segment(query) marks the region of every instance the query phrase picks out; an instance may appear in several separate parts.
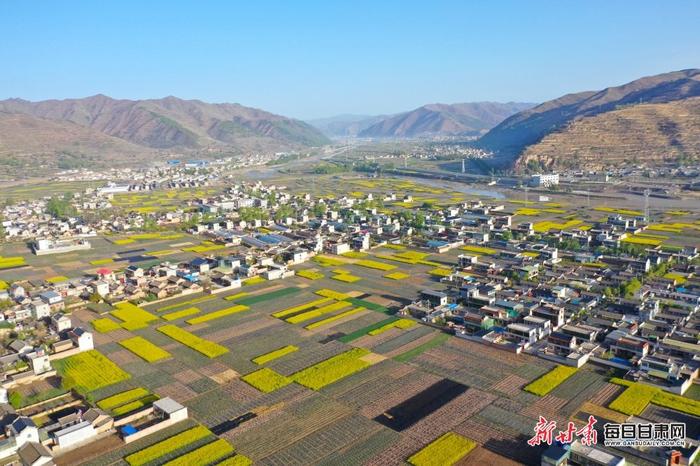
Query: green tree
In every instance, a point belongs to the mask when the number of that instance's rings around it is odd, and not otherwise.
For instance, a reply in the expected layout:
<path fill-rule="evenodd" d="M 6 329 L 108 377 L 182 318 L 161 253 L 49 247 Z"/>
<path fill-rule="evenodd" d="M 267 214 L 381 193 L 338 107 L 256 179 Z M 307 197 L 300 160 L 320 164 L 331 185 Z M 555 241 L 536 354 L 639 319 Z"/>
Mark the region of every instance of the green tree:
<path fill-rule="evenodd" d="M 280 221 L 288 217 L 292 217 L 294 216 L 294 212 L 293 208 L 287 205 L 281 205 L 277 210 L 274 215 L 274 219 L 277 221 Z"/>
<path fill-rule="evenodd" d="M 264 220 L 268 218 L 268 214 L 267 211 L 257 207 L 249 207 L 247 208 L 240 208 L 239 213 L 240 219 L 249 222 L 256 220 Z"/>
<path fill-rule="evenodd" d="M 275 193 L 270 192 L 267 196 L 267 200 L 268 206 L 273 206 L 277 202 L 275 194 Z"/>
<path fill-rule="evenodd" d="M 53 197 L 47 202 L 46 207 L 46 211 L 51 215 L 57 218 L 64 219 L 70 217 L 75 216 L 76 210 L 71 203 L 70 198 L 70 194 L 66 194 L 62 197 Z"/>
<path fill-rule="evenodd" d="M 314 207 L 313 211 L 315 216 L 318 217 L 322 216 L 326 213 L 327 209 L 327 207 L 325 203 L 317 203 Z"/>
<path fill-rule="evenodd" d="M 416 228 L 423 228 L 425 225 L 425 215 L 421 212 L 416 212 L 413 218 L 412 225 Z"/>
<path fill-rule="evenodd" d="M 622 286 L 622 294 L 627 298 L 633 297 L 636 292 L 641 288 L 642 284 L 640 280 L 636 278 L 632 278 L 631 280 Z"/>
<path fill-rule="evenodd" d="M 14 409 L 19 409 L 21 406 L 22 408 L 23 400 L 22 394 L 16 391 L 11 391 L 8 397 L 9 404 L 10 403 Z"/>

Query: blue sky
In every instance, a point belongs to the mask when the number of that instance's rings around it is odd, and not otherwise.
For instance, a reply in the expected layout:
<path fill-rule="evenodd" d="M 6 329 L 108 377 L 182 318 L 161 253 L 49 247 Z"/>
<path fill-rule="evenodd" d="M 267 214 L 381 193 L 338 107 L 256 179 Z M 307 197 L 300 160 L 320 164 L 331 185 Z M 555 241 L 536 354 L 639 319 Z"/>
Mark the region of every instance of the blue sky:
<path fill-rule="evenodd" d="M 700 1 L 478 1 L 302 1 L 109 1 L 40 1 L 0 1 L 0 98 L 19 97 L 31 100 L 89 96 L 100 92 L 118 98 L 155 98 L 169 95 L 215 102 L 236 102 L 299 118 L 313 118 L 345 113 L 368 114 L 393 113 L 433 102 L 453 103 L 486 100 L 540 102 L 566 93 L 617 85 L 642 76 L 680 69 L 700 67 Z"/>

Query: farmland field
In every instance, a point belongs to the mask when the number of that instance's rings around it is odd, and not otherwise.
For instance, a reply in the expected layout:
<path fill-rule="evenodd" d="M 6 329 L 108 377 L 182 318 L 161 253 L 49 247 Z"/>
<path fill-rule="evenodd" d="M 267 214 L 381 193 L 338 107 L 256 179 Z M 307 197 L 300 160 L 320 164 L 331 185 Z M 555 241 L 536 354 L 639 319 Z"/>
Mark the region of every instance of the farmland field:
<path fill-rule="evenodd" d="M 143 359 L 148 362 L 155 362 L 170 357 L 170 353 L 164 350 L 142 337 L 138 336 L 118 342 L 124 347 Z"/>
<path fill-rule="evenodd" d="M 409 458 L 408 462 L 415 466 L 449 466 L 455 463 L 477 446 L 476 443 L 457 434 L 450 432 L 445 434 Z"/>
<path fill-rule="evenodd" d="M 576 372 L 576 368 L 573 368 L 565 366 L 558 366 L 553 370 L 530 384 L 523 389 L 534 394 L 542 396 L 548 393 L 565 380 L 570 377 Z"/>
<path fill-rule="evenodd" d="M 668 397 L 644 390 L 616 384 L 604 370 L 586 367 L 565 377 L 553 362 L 525 354 L 518 355 L 457 337 L 401 312 L 424 289 L 444 290 L 451 285 L 439 279 L 449 276 L 460 255 L 478 255 L 483 264 L 508 252 L 506 248 L 466 245 L 442 253 L 408 244 L 384 246 L 349 255 L 318 254 L 305 264 L 289 266 L 297 275 L 278 280 L 250 279 L 242 289 L 216 293 L 202 292 L 135 305 L 123 304 L 72 310 L 72 324 L 94 330 L 94 345 L 102 358 L 65 368 L 71 358 L 54 361 L 66 385 L 75 385 L 111 415 L 119 417 L 147 408 L 157 399 L 170 397 L 187 407 L 190 420 L 130 445 L 120 444 L 81 460 L 90 465 L 117 464 L 149 465 L 188 464 L 350 465 L 463 464 L 478 460 L 488 464 L 539 463 L 542 450 L 522 448 L 541 414 L 561 422 L 587 411 L 625 416 L 622 411 L 663 418 L 696 419 L 697 402 L 688 397 Z M 179 261 L 219 253 L 199 237 L 183 233 L 181 238 L 169 241 L 167 233 L 155 236 L 115 235 L 109 240 L 95 239 L 96 250 L 70 257 L 92 273 L 100 264 L 117 270 L 133 263 L 166 260 Z M 79 277 L 83 271 L 29 255 L 7 244 L 0 251 L 5 258 L 22 257 L 27 264 L 3 271 L 2 279 L 10 285 L 14 277 Z M 581 211 L 539 204 L 513 207 L 537 210 L 537 219 L 526 219 L 542 229 L 573 225 L 574 221 L 592 222 Z M 672 246 L 676 236 L 691 230 L 677 217 L 634 236 Z M 355 192 L 365 189 L 360 183 L 371 183 L 377 193 L 404 185 L 395 180 L 357 178 L 347 182 Z M 663 278 L 681 285 L 690 272 Z M 533 251 L 522 250 L 518 256 L 535 256 Z M 546 210 L 568 210 L 565 215 Z M 434 197 L 451 195 L 422 193 Z"/>
<path fill-rule="evenodd" d="M 299 350 L 299 348 L 295 346 L 291 345 L 286 346 L 262 355 L 256 357 L 252 361 L 257 364 L 263 364 L 267 363 L 284 356 Z"/>
<path fill-rule="evenodd" d="M 292 376 L 293 380 L 300 384 L 312 389 L 317 390 L 340 379 L 350 375 L 369 366 L 369 364 L 360 358 L 370 352 L 366 350 L 357 348 L 333 357 L 305 369 L 297 373 Z"/>
<path fill-rule="evenodd" d="M 172 325 L 166 325 L 159 328 L 158 330 L 163 333 L 185 345 L 211 358 L 219 356 L 229 351 L 225 347 L 198 337 L 195 335 Z"/>
<path fill-rule="evenodd" d="M 121 369 L 109 359 L 96 350 L 92 350 L 77 354 L 56 362 L 57 371 L 62 377 L 62 383 L 65 388 L 74 388 L 83 392 L 90 392 L 106 386 L 118 383 L 129 378 L 129 374 Z"/>
<path fill-rule="evenodd" d="M 159 458 L 184 445 L 188 444 L 211 435 L 211 432 L 203 426 L 197 426 L 153 445 L 149 447 L 128 456 L 124 459 L 132 466 L 141 466 Z"/>
<path fill-rule="evenodd" d="M 261 391 L 267 393 L 277 390 L 291 383 L 293 381 L 287 377 L 283 376 L 268 368 L 263 368 L 242 377 L 242 380 Z"/>
<path fill-rule="evenodd" d="M 123 392 L 117 394 L 101 400 L 97 403 L 98 407 L 105 410 L 109 410 L 141 398 L 149 394 L 149 391 L 141 387 Z"/>

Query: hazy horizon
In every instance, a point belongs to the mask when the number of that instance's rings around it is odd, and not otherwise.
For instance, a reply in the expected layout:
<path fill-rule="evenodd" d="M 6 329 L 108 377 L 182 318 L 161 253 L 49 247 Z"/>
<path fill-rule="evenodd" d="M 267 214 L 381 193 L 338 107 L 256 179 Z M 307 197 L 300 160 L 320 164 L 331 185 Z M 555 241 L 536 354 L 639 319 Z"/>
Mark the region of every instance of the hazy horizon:
<path fill-rule="evenodd" d="M 401 113 L 426 104 L 486 101 L 542 102 L 567 93 L 606 88 L 645 76 L 700 66 L 698 21 L 700 4 L 686 0 L 662 5 L 652 2 L 619 3 L 591 2 L 580 4 L 499 2 L 485 6 L 443 1 L 426 5 L 416 2 L 307 2 L 296 4 L 272 2 L 262 6 L 216 2 L 197 7 L 181 2 L 151 2 L 144 4 L 128 1 L 106 6 L 83 2 L 44 4 L 6 3 L 0 4 L 0 25 L 6 34 L 0 52 L 5 68 L 0 78 L 0 99 L 15 97 L 30 100 L 77 98 L 101 93 L 114 98 L 141 99 L 171 95 L 210 102 L 233 102 L 304 120 L 347 114 L 373 115 Z"/>

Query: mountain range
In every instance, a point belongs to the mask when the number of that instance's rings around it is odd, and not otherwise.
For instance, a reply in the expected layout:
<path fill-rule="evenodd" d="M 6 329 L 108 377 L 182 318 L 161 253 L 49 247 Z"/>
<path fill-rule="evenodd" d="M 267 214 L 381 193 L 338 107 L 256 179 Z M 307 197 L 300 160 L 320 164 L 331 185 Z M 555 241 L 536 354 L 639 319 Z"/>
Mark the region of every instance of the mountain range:
<path fill-rule="evenodd" d="M 620 86 L 611 87 L 598 91 L 589 91 L 566 95 L 518 113 L 504 120 L 479 139 L 478 146 L 494 152 L 496 165 L 513 165 L 517 168 L 546 169 L 561 167 L 575 167 L 598 168 L 636 160 L 654 164 L 673 159 L 700 158 L 700 69 L 689 69 L 641 78 Z"/>
<path fill-rule="evenodd" d="M 394 115 L 346 115 L 304 122 L 237 104 L 225 103 L 215 104 L 172 97 L 144 100 L 113 99 L 102 94 L 80 99 L 50 100 L 35 102 L 18 99 L 0 100 L 0 169 L 8 173 L 21 173 L 30 167 L 36 170 L 62 168 L 125 166 L 180 155 L 212 156 L 299 149 L 331 143 L 329 137 L 394 138 L 414 138 L 440 136 L 480 136 L 474 145 L 494 153 L 489 162 L 492 166 L 534 171 L 581 167 L 594 169 L 626 163 L 659 163 L 700 158 L 700 69 L 688 69 L 638 79 L 629 83 L 600 90 L 569 94 L 541 104 L 480 102 L 455 104 L 432 104 Z"/>
<path fill-rule="evenodd" d="M 396 114 L 371 116 L 363 115 L 341 115 L 333 117 L 307 121 L 330 137 L 393 138 L 407 138 L 445 136 L 478 136 L 515 113 L 531 107 L 535 104 L 521 103 L 473 102 L 475 103 L 435 104 L 425 105 L 410 111 Z"/>
<path fill-rule="evenodd" d="M 474 103 L 440 104 L 431 104 L 419 107 L 413 110 L 384 118 L 357 133 L 359 137 L 370 138 L 407 138 L 431 136 L 476 136 L 485 132 L 513 114 L 531 107 L 535 104 L 523 103 L 472 102 Z"/>
<path fill-rule="evenodd" d="M 213 104 L 195 100 L 185 100 L 174 97 L 160 99 L 134 100 L 113 99 L 103 94 L 86 98 L 32 102 L 20 99 L 0 100 L 0 154 L 5 164 L 21 164 L 23 158 L 32 157 L 48 161 L 67 157 L 77 164 L 80 160 L 92 162 L 130 163 L 137 159 L 149 159 L 157 155 L 207 153 L 240 153 L 244 151 L 266 151 L 324 145 L 329 142 L 328 138 L 309 124 L 260 110 L 230 103 Z"/>

